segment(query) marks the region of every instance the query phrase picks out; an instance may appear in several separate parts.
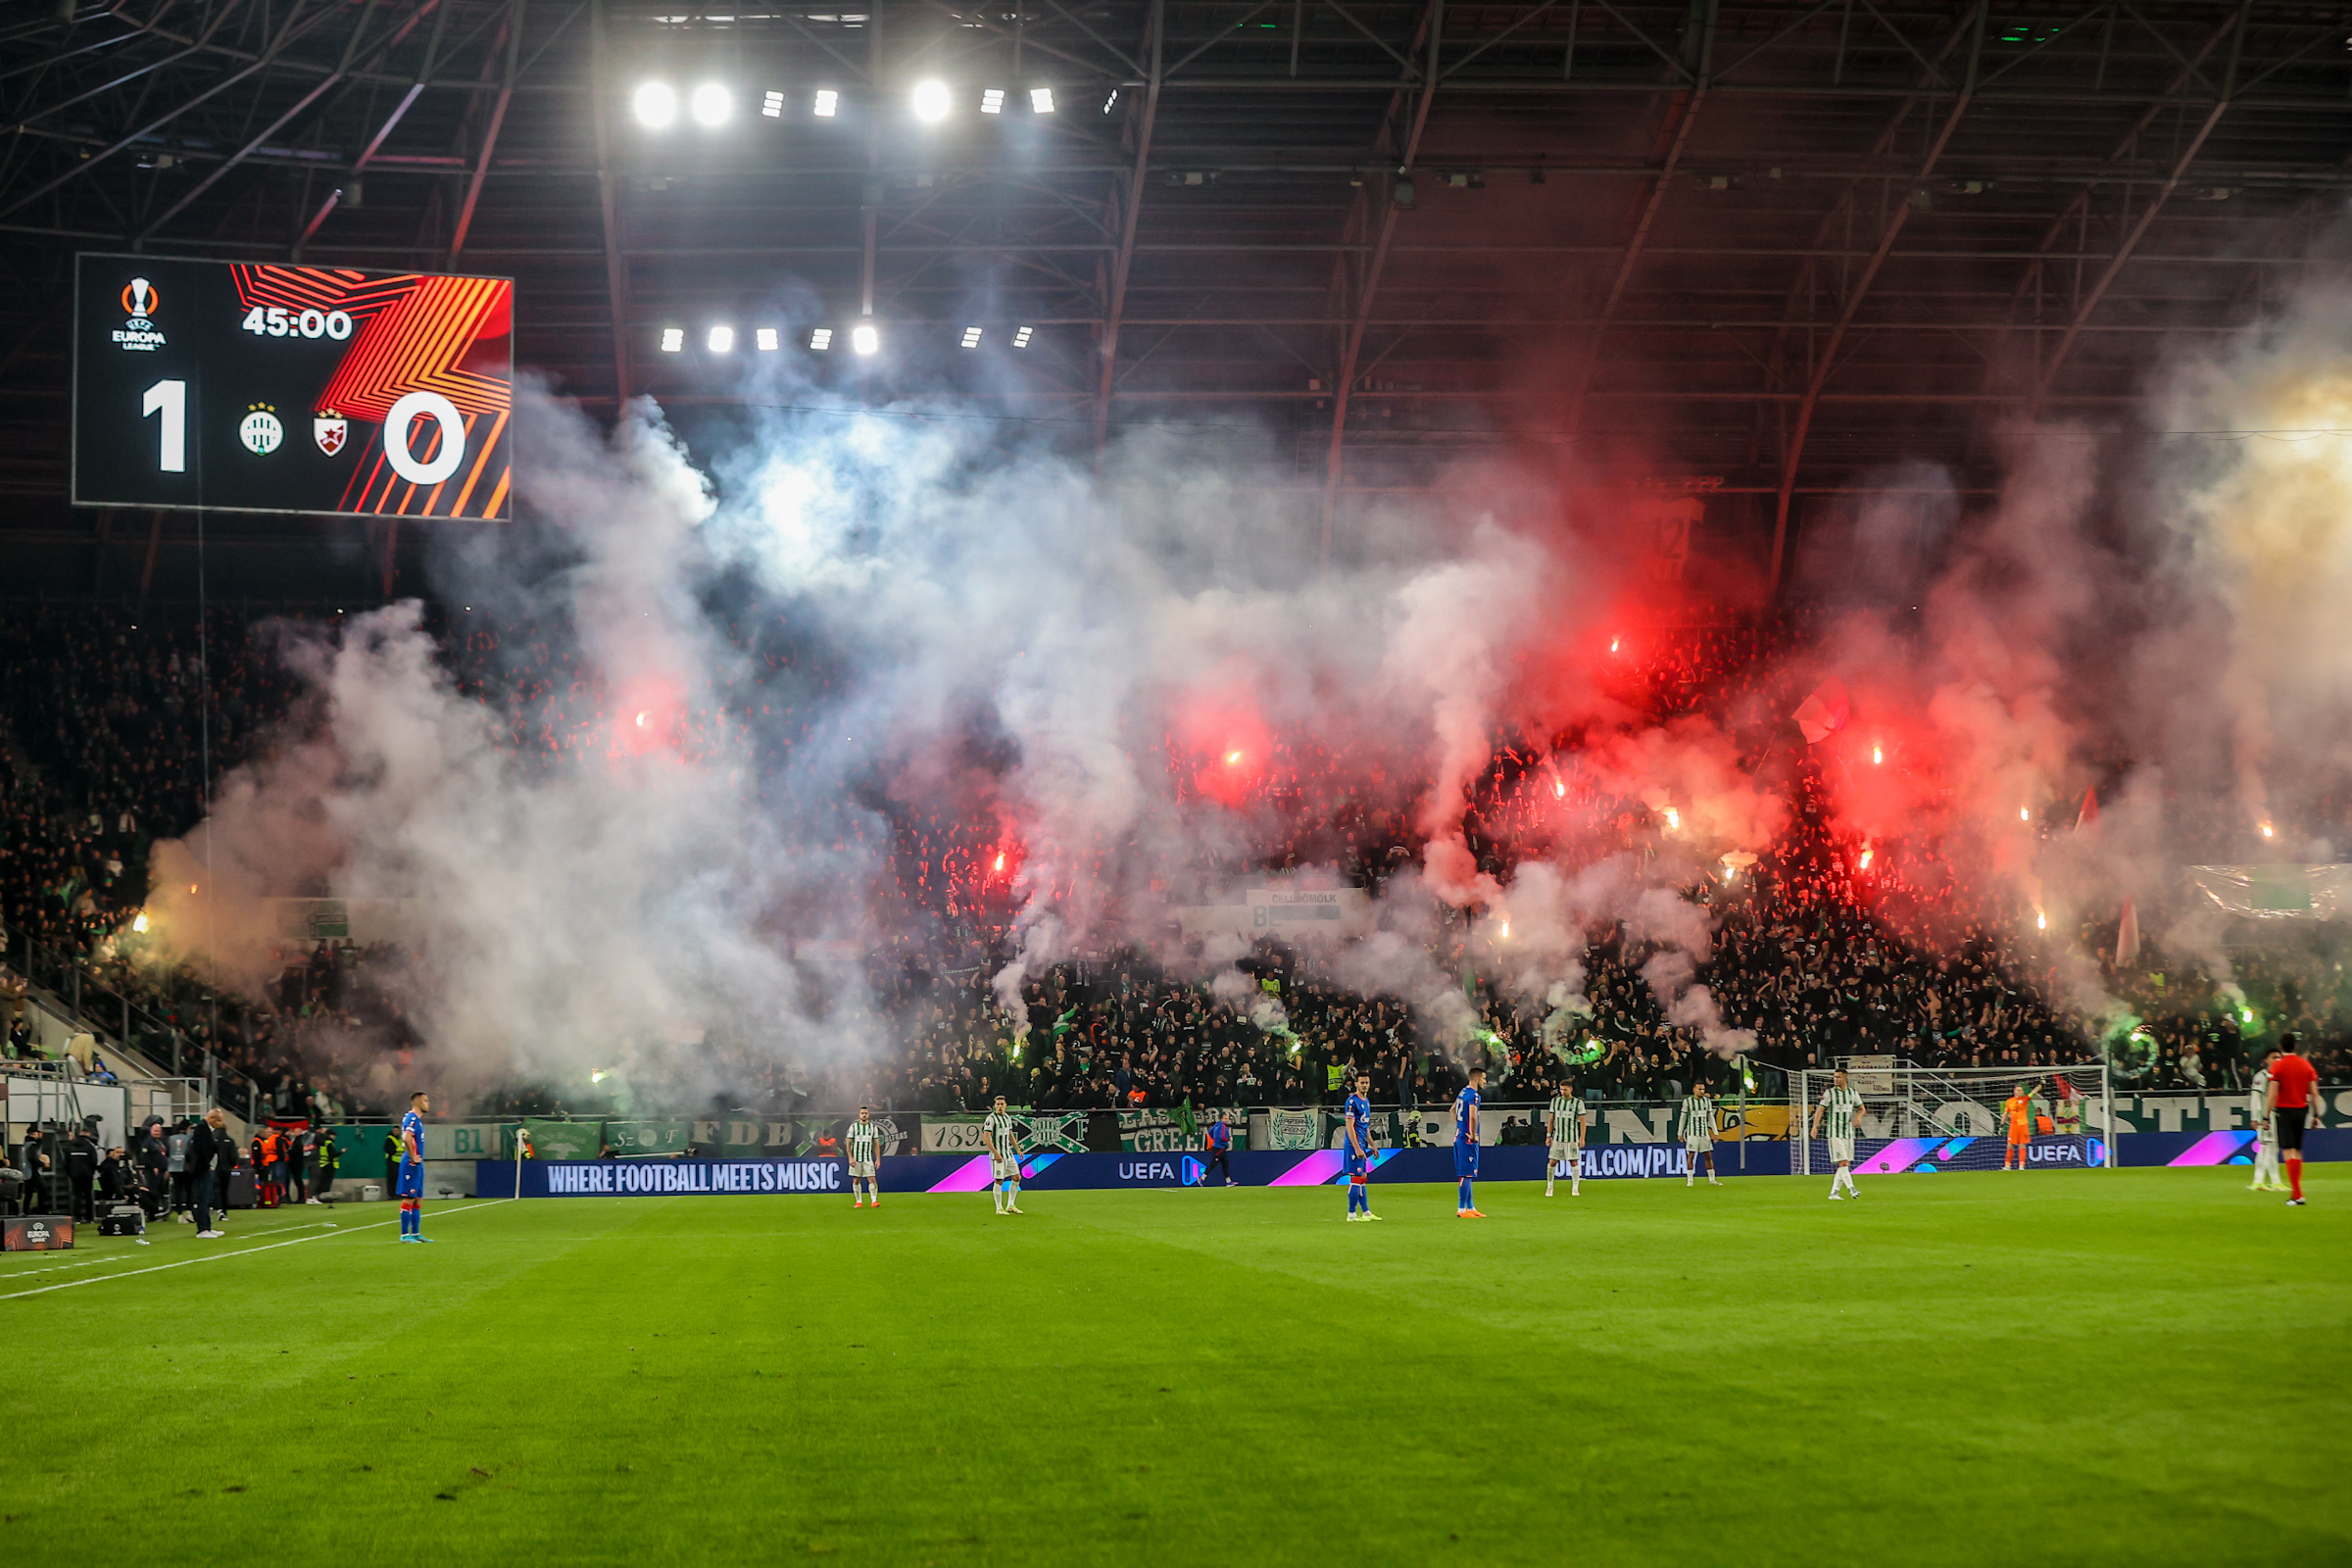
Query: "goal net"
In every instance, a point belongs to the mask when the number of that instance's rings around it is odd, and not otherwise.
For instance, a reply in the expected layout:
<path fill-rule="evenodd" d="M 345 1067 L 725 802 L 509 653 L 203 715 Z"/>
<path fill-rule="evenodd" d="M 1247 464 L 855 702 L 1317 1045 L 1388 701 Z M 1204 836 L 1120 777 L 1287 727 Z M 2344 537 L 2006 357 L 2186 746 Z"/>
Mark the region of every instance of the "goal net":
<path fill-rule="evenodd" d="M 2030 1102 L 2030 1139 L 2023 1152 L 2028 1168 L 2113 1168 L 2111 1086 L 2106 1063 L 2095 1061 L 2052 1067 L 1971 1067 L 1926 1068 L 1889 1056 L 1836 1057 L 1864 1102 L 1856 1127 L 1853 1170 L 1857 1175 L 1952 1170 L 1997 1170 L 2017 1157 L 2010 1152 L 2004 1102 L 2022 1090 Z M 1790 1171 L 1798 1175 L 1827 1174 L 1835 1169 L 1826 1138 L 1811 1137 L 1814 1112 L 1834 1084 L 1834 1068 L 1791 1073 Z"/>

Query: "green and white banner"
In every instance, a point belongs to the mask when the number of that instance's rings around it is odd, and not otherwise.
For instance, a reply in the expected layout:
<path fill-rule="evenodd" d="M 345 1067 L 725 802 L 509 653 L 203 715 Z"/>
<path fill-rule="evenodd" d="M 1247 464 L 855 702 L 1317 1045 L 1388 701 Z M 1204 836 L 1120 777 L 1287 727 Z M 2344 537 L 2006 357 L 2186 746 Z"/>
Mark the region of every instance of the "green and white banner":
<path fill-rule="evenodd" d="M 2118 1132 L 2214 1132 L 2250 1129 L 2254 1123 L 2250 1096 L 2244 1093 L 2225 1094 L 2182 1092 L 2117 1095 L 2113 1102 Z M 2324 1087 L 2314 1093 L 2312 1127 L 2352 1127 L 2352 1088 Z"/>
<path fill-rule="evenodd" d="M 1024 1152 L 1084 1152 L 1087 1149 L 1087 1113 L 1083 1111 L 1013 1113 L 1022 1126 Z M 925 1115 L 921 1119 L 920 1152 L 925 1153 L 975 1154 L 986 1152 L 980 1134 L 981 1115 L 962 1114 L 942 1116 Z"/>
<path fill-rule="evenodd" d="M 1251 1148 L 1281 1151 L 1306 1151 L 1322 1147 L 1322 1113 L 1318 1108 L 1273 1109 L 1251 1117 Z"/>
<path fill-rule="evenodd" d="M 550 1160 L 592 1160 L 600 1156 L 605 1123 L 598 1121 L 582 1121 L 528 1118 L 521 1125 L 527 1133 L 534 1158 Z M 511 1139 L 502 1156 L 512 1158 L 514 1152 Z"/>

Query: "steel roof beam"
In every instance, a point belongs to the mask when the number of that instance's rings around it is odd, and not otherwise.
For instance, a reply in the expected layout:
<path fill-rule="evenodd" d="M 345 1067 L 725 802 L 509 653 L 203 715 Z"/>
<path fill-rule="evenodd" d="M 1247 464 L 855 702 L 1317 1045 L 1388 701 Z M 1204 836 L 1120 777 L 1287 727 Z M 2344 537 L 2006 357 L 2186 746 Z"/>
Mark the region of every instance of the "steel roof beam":
<path fill-rule="evenodd" d="M 1101 361 L 1094 439 L 1099 464 L 1107 438 L 1108 412 L 1115 385 L 1120 327 L 1140 226 L 1144 187 L 1149 174 L 1153 135 L 1160 102 L 1165 27 L 1165 0 L 1152 0 L 1148 23 L 1150 77 L 1142 110 L 1136 121 L 1136 149 L 1121 202 L 1119 244 L 1106 290 L 1105 318 L 1099 350 Z"/>
<path fill-rule="evenodd" d="M 1770 593 L 1777 596 L 1783 578 L 1788 510 L 1811 422 L 1829 377 L 1836 368 L 1838 353 L 1865 298 L 1912 212 L 1914 204 L 1907 198 L 1897 201 L 1874 254 L 1847 292 L 1843 308 L 1818 355 L 1784 453 L 1768 578 Z M 1989 0 L 1976 0 L 1972 13 L 1964 87 L 1920 164 L 1914 183 L 1929 179 L 1969 108 L 1979 70 Z"/>

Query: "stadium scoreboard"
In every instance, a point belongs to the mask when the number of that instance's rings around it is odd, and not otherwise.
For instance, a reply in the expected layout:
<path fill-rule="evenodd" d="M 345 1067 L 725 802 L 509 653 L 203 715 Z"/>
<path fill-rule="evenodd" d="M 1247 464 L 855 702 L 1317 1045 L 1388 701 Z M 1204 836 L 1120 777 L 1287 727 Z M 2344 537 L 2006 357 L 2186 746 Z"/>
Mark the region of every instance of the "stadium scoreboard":
<path fill-rule="evenodd" d="M 87 254 L 77 257 L 74 356 L 72 488 L 74 505 L 338 514 L 502 519 L 511 515 L 513 281 L 505 278 Z"/>

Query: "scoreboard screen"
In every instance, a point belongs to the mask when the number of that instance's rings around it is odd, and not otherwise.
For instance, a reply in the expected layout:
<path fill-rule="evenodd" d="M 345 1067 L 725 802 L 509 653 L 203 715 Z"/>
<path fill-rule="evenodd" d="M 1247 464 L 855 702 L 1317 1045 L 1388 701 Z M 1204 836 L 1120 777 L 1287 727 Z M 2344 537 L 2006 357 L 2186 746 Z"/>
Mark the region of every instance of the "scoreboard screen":
<path fill-rule="evenodd" d="M 74 505 L 501 520 L 511 515 L 513 281 L 503 278 L 86 254 L 77 258 L 72 479 Z"/>

